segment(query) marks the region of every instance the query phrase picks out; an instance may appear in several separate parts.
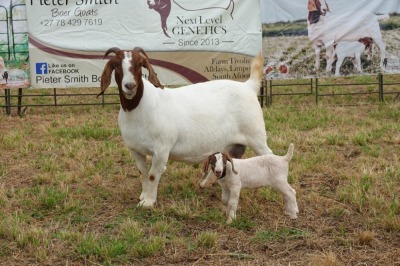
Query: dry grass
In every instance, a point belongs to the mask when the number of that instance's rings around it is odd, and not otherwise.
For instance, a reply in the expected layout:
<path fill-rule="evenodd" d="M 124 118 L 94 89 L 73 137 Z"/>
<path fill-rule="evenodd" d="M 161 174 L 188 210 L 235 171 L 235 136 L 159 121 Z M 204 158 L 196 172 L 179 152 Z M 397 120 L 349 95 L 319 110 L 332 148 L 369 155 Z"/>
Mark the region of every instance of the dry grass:
<path fill-rule="evenodd" d="M 220 189 L 216 186 L 203 190 L 198 187 L 201 177 L 201 167 L 171 161 L 160 183 L 157 207 L 151 211 L 136 207 L 141 188 L 139 173 L 121 139 L 116 122 L 118 107 L 29 107 L 24 117 L 0 115 L 0 265 L 94 265 L 129 264 L 144 265 L 165 264 L 200 265 L 400 265 L 400 258 L 400 157 L 400 105 L 398 101 L 346 107 L 326 105 L 301 105 L 295 98 L 281 97 L 271 108 L 263 109 L 269 137 L 268 143 L 275 153 L 284 155 L 290 142 L 295 143 L 295 154 L 290 166 L 290 181 L 297 192 L 300 211 L 299 218 L 294 221 L 283 215 L 283 198 L 275 191 L 267 188 L 243 191 L 239 205 L 238 218 L 231 226 L 224 225 L 225 217 L 221 210 Z"/>

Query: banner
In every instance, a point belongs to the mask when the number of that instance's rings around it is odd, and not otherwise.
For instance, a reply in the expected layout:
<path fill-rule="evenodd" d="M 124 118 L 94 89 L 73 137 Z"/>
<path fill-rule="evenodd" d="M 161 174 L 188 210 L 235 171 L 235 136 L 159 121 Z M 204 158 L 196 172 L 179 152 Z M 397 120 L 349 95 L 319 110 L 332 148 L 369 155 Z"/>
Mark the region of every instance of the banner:
<path fill-rule="evenodd" d="M 314 77 L 347 76 L 351 75 L 394 74 L 400 73 L 400 47 L 399 43 L 400 29 L 400 0 L 299 0 L 295 1 L 289 0 L 262 0 L 261 4 L 266 63 L 265 72 L 267 79 L 305 78 Z"/>
<path fill-rule="evenodd" d="M 29 46 L 31 86 L 35 88 L 92 87 L 99 86 L 100 76 L 106 62 L 103 58 L 105 51 L 112 47 L 130 50 L 136 47 L 142 47 L 146 52 L 162 84 L 167 85 L 187 84 L 202 81 L 225 78 L 243 80 L 249 78 L 251 58 L 262 50 L 260 11 L 260 0 L 207 0 L 203 1 L 181 0 L 159 0 L 153 1 L 139 0 L 30 0 L 26 2 L 29 31 Z"/>

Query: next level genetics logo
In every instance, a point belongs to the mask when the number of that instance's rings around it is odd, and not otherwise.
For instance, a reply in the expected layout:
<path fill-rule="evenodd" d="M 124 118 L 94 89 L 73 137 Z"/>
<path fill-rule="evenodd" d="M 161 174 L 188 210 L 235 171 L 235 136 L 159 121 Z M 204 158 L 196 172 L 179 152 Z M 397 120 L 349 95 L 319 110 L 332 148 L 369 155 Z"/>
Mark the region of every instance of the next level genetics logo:
<path fill-rule="evenodd" d="M 36 63 L 36 74 L 40 75 L 47 74 L 48 74 L 48 64 L 43 62 L 39 63 Z"/>

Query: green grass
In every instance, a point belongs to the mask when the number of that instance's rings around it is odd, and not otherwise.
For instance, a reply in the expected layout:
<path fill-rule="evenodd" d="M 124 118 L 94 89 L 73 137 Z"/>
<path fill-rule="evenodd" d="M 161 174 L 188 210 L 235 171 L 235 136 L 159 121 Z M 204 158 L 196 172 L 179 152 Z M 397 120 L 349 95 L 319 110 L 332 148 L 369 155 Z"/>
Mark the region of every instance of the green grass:
<path fill-rule="evenodd" d="M 263 242 L 263 243 L 280 240 L 285 240 L 287 241 L 293 239 L 299 239 L 306 238 L 307 236 L 307 232 L 294 228 L 290 228 L 284 227 L 280 229 L 275 231 L 271 230 L 257 232 L 257 233 L 253 240 L 259 242 Z"/>
<path fill-rule="evenodd" d="M 158 265 L 162 264 L 193 265 L 289 265 L 340 265 L 358 262 L 368 264 L 394 265 L 398 262 L 397 242 L 400 229 L 400 122 L 400 106 L 398 101 L 391 97 L 384 103 L 365 97 L 346 99 L 331 96 L 315 106 L 315 96 L 276 96 L 272 107 L 263 109 L 268 135 L 268 144 L 277 155 L 285 155 L 291 142 L 295 144 L 294 156 L 290 164 L 289 181 L 296 190 L 300 212 L 297 221 L 284 216 L 284 198 L 272 188 L 242 191 L 236 220 L 230 225 L 225 224 L 226 218 L 221 200 L 221 190 L 218 185 L 203 189 L 198 188 L 203 175 L 201 166 L 174 162 L 169 162 L 160 182 L 156 207 L 151 211 L 137 206 L 141 189 L 140 174 L 121 138 L 117 124 L 118 106 L 66 107 L 61 108 L 47 107 L 29 108 L 23 117 L 0 115 L 0 259 L 4 265 L 34 264 L 39 265 L 83 264 L 98 265 Z M 245 157 L 253 156 L 252 151 L 247 151 Z"/>

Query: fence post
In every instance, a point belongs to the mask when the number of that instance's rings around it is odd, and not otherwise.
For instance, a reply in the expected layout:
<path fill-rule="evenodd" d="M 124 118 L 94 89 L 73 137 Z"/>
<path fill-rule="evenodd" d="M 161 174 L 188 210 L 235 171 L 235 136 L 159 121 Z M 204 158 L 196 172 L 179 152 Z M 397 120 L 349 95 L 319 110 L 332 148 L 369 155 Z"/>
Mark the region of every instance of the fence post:
<path fill-rule="evenodd" d="M 272 91 L 273 83 L 272 85 L 272 80 L 273 79 L 269 80 L 269 91 L 270 89 L 268 101 L 269 102 L 269 106 L 272 106 L 272 97 L 273 93 Z"/>
<path fill-rule="evenodd" d="M 18 97 L 17 102 L 18 100 L 17 109 L 17 114 L 20 115 L 21 115 L 21 109 L 22 101 L 22 97 L 23 91 L 22 93 L 22 88 L 19 88 L 18 91 Z"/>
<path fill-rule="evenodd" d="M 384 101 L 383 84 L 383 76 L 380 72 L 380 74 L 378 74 L 379 86 L 379 101 L 382 102 Z"/>
<path fill-rule="evenodd" d="M 265 97 L 264 92 L 264 80 L 262 80 L 260 90 L 260 102 L 261 108 L 263 107 L 264 103 L 264 95 Z"/>
<path fill-rule="evenodd" d="M 316 96 L 316 105 L 318 105 L 318 78 L 315 78 L 315 82 Z"/>
<path fill-rule="evenodd" d="M 310 82 L 311 92 L 310 94 L 313 94 L 313 78 L 310 78 Z"/>
<path fill-rule="evenodd" d="M 57 95 L 56 88 L 53 88 L 53 94 L 54 102 L 54 106 L 57 107 Z"/>
<path fill-rule="evenodd" d="M 6 89 L 4 90 L 5 94 L 5 98 L 6 112 L 7 115 L 11 115 L 11 102 L 10 89 Z"/>

